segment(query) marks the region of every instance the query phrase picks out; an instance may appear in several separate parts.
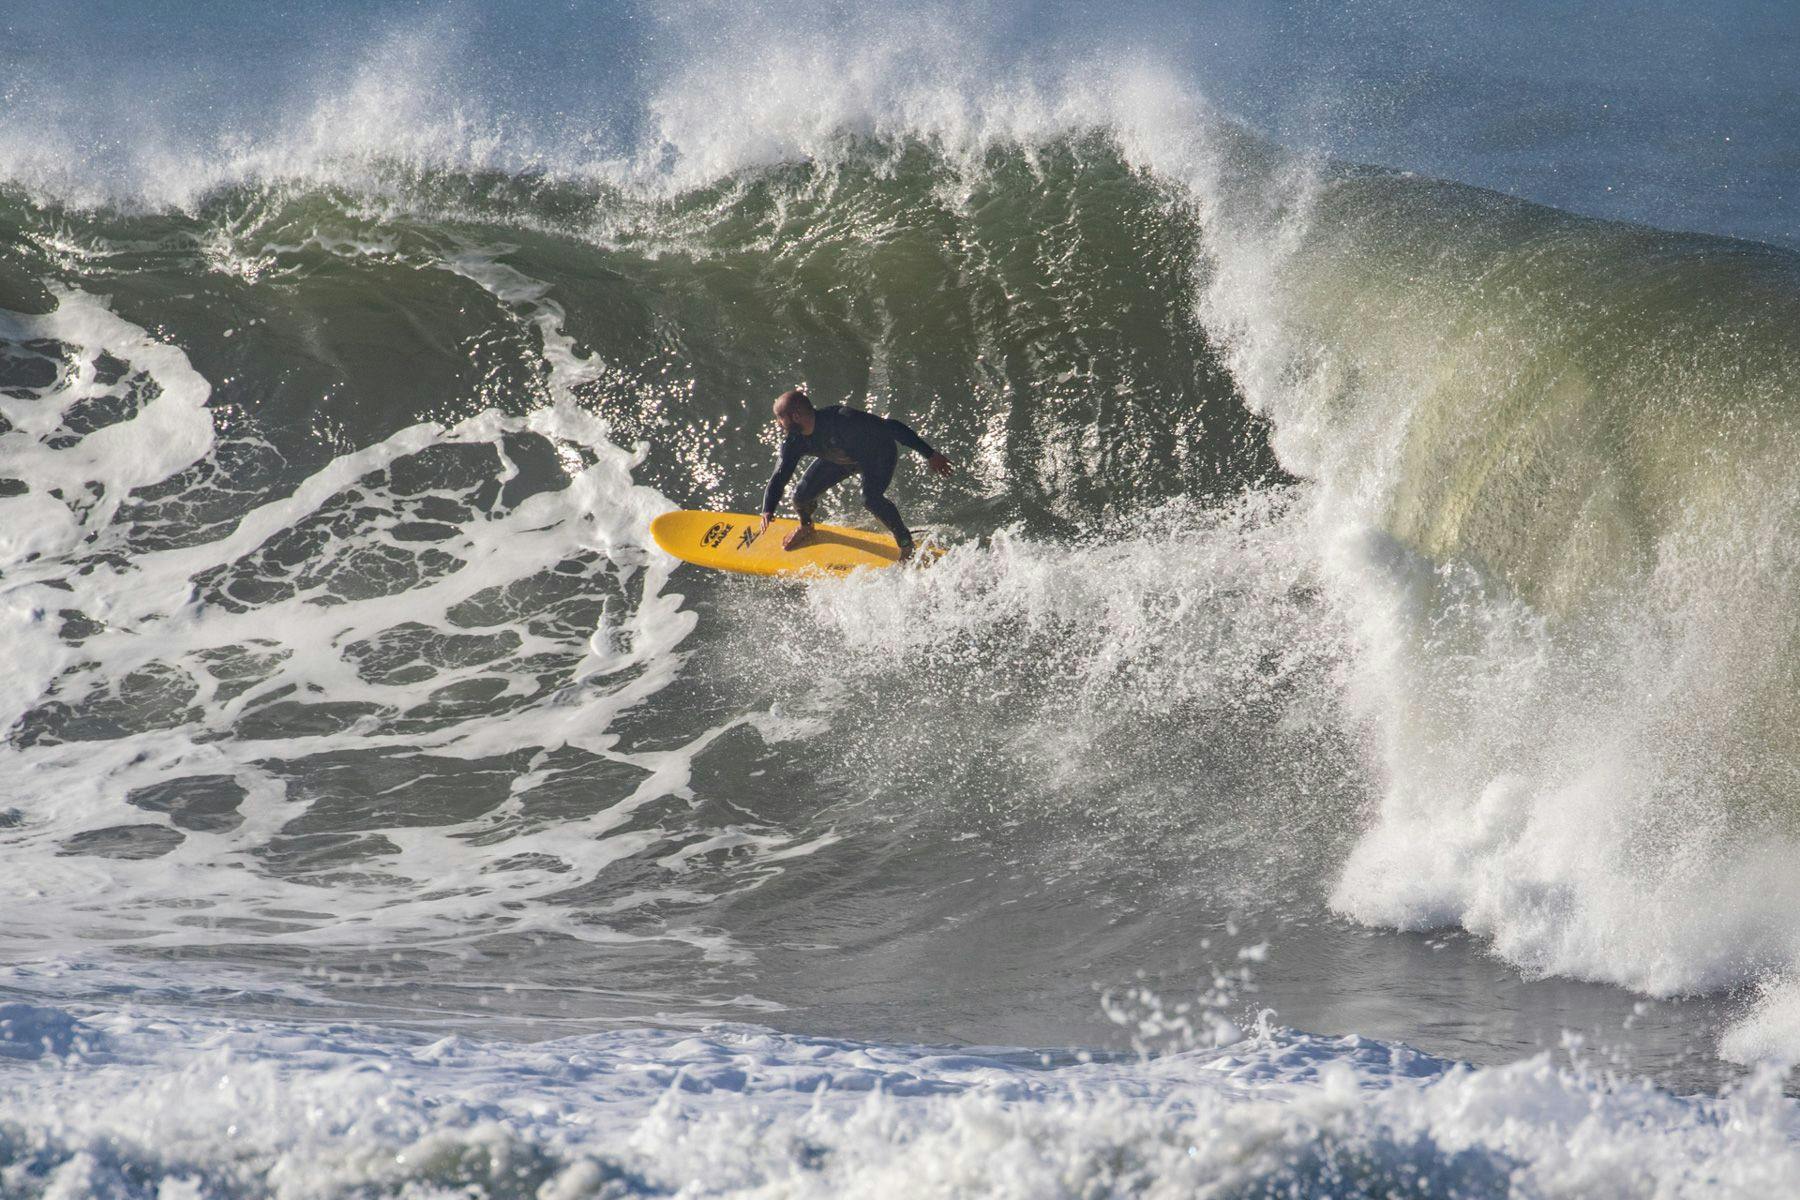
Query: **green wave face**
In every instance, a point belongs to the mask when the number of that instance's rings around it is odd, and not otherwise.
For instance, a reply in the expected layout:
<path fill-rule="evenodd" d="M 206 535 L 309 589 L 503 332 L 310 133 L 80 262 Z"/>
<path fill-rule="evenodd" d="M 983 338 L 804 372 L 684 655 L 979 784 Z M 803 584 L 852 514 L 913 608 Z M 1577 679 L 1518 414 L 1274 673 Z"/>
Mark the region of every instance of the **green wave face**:
<path fill-rule="evenodd" d="M 1388 541 L 1381 589 L 1402 614 L 1384 626 L 1390 769 L 1401 791 L 1479 793 L 1487 782 L 1521 772 L 1545 796 L 1601 778 L 1619 796 L 1664 813 L 1657 840 L 1747 836 L 1767 818 L 1800 829 L 1794 782 L 1799 671 L 1800 491 L 1792 467 L 1800 448 L 1800 257 L 1770 246 L 1588 220 L 1467 187 L 1380 173 L 1344 170 L 1318 185 L 1304 239 L 1273 276 L 1281 318 L 1267 340 L 1296 363 L 1289 388 L 1262 394 L 1290 467 L 1325 483 L 1341 518 Z"/>
<path fill-rule="evenodd" d="M 284 453 L 311 456 L 300 430 L 328 429 L 336 446 L 363 444 L 413 420 L 544 402 L 526 347 L 507 345 L 492 296 L 456 276 L 459 258 L 495 258 L 560 307 L 567 333 L 605 369 L 580 389 L 580 402 L 606 417 L 621 443 L 648 442 L 647 481 L 684 504 L 743 505 L 768 471 L 767 405 L 780 390 L 804 382 L 822 402 L 844 401 L 902 415 L 963 452 L 980 487 L 1014 517 L 1085 524 L 1179 495 L 1230 493 L 1276 469 L 1195 316 L 1201 265 L 1194 207 L 1179 191 L 1134 168 L 1100 135 L 1038 146 L 998 146 L 977 163 L 949 158 L 918 141 L 847 140 L 837 160 L 755 170 L 655 201 L 604 187 L 522 176 L 393 170 L 378 196 L 283 183 L 228 188 L 184 215 L 80 214 L 8 198 L 0 214 L 16 252 L 0 268 L 0 305 L 41 310 L 46 278 L 112 295 L 122 315 L 170 330 L 211 378 L 229 378 L 214 399 L 274 428 Z"/>
<path fill-rule="evenodd" d="M 1770 853 L 1799 828 L 1800 694 L 1795 388 L 1800 351 L 1800 259 L 1764 246 L 1587 220 L 1463 186 L 1284 157 L 1238 130 L 1171 123 L 1169 141 L 1100 130 L 948 148 L 928 137 L 840 137 L 828 155 L 740 171 L 683 191 L 626 190 L 562 177 L 365 164 L 357 189 L 281 178 L 227 187 L 180 211 L 78 210 L 10 194 L 0 200 L 0 308 L 43 314 L 72 288 L 181 351 L 207 385 L 217 452 L 119 511 L 136 551 L 198 543 L 364 450 L 383 461 L 293 528 L 198 580 L 207 603 L 290 604 L 310 583 L 307 546 L 345 544 L 325 589 L 343 605 L 449 577 L 467 564 L 430 551 L 504 511 L 532 572 L 490 589 L 518 643 L 468 643 L 459 602 L 431 634 L 372 614 L 355 671 L 377 699 L 336 716 L 285 694 L 257 737 L 320 722 L 445 722 L 475 740 L 510 712 L 552 712 L 595 655 L 613 670 L 637 635 L 665 654 L 642 662 L 646 710 L 701 721 L 764 706 L 770 647 L 799 623 L 868 668 L 844 694 L 803 693 L 812 656 L 784 664 L 780 707 L 828 710 L 871 812 L 946 792 L 958 814 L 1026 796 L 1075 828 L 1115 801 L 1152 831 L 1187 819 L 1248 845 L 1279 829 L 1282 881 L 1243 885 L 1246 896 L 1330 880 L 1330 904 L 1360 920 L 1412 928 L 1460 923 L 1530 970 L 1606 979 L 1656 993 L 1722 987 L 1800 960 L 1788 885 L 1771 886 Z M 669 700 L 686 613 L 648 587 L 616 504 L 604 604 L 589 592 L 590 559 L 556 561 L 529 503 L 603 460 L 628 503 L 747 508 L 774 452 L 767 403 L 793 385 L 908 419 L 965 469 L 943 492 L 903 475 L 898 499 L 992 553 L 911 592 L 726 605 L 742 628 L 708 631 L 714 668 L 746 689 L 715 708 Z M 381 699 L 449 671 L 459 657 L 516 656 L 522 684 L 469 678 L 416 711 Z M 982 751 L 930 784 L 885 771 L 971 737 Z M 0 370 L 29 393 L 53 352 L 20 335 Z M 501 414 L 443 437 L 424 485 L 409 428 Z M 1079 867 L 1118 875 L 1125 821 Z M 68 705 L 33 726 L 46 745 L 78 722 Z M 1186 878 L 1193 858 L 1172 838 L 1156 868 Z M 919 654 L 952 655 L 915 681 Z"/>
<path fill-rule="evenodd" d="M 1328 186 L 1294 282 L 1306 336 L 1328 356 L 1337 394 L 1328 407 L 1346 445 L 1367 445 L 1338 466 L 1379 476 L 1381 522 L 1394 536 L 1435 559 L 1468 558 L 1546 611 L 1569 613 L 1708 541 L 1720 563 L 1751 555 L 1794 499 L 1783 463 L 1793 461 L 1800 378 L 1800 260 L 1772 247 L 1591 221 L 1467 188 L 1396 177 L 1362 175 Z"/>
<path fill-rule="evenodd" d="M 1302 232 L 1271 265 L 1260 308 L 1232 295 L 1211 302 L 1256 313 L 1237 356 L 1249 400 L 1271 419 L 1283 464 L 1317 482 L 1328 567 L 1360 636 L 1349 691 L 1380 761 L 1382 797 L 1335 887 L 1333 904 L 1364 921 L 1415 928 L 1459 923 L 1532 972 L 1612 980 L 1655 993 L 1709 991 L 1791 963 L 1799 947 L 1786 913 L 1799 898 L 1778 869 L 1800 831 L 1800 606 L 1800 487 L 1792 470 L 1800 444 L 1800 258 L 1769 246 L 1586 220 L 1478 190 L 1390 174 L 1342 169 L 1317 179 Z"/>

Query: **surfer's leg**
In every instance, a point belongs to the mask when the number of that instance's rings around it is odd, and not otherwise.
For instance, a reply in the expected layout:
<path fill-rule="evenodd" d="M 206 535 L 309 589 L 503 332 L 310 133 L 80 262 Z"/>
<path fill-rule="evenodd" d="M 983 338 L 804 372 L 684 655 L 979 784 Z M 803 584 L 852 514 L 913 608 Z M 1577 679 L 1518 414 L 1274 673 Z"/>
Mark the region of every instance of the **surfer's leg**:
<path fill-rule="evenodd" d="M 890 454 L 876 464 L 865 469 L 862 476 L 862 494 L 866 508 L 891 531 L 899 547 L 902 560 L 910 558 L 914 548 L 913 539 L 898 509 L 885 495 L 895 470 L 896 455 Z"/>
<path fill-rule="evenodd" d="M 851 469 L 822 459 L 816 459 L 803 474 L 795 490 L 793 503 L 800 520 L 804 525 L 812 524 L 814 511 L 823 492 L 845 479 L 852 473 Z"/>

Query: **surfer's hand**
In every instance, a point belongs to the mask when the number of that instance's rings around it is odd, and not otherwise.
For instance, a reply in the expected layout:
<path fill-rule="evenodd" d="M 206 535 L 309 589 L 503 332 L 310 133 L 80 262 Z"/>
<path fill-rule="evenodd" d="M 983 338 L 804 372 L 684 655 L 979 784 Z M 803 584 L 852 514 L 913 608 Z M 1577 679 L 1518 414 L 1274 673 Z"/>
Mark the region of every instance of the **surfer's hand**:
<path fill-rule="evenodd" d="M 771 523 L 772 518 L 772 514 L 763 514 L 757 532 L 757 538 L 766 533 Z"/>
<path fill-rule="evenodd" d="M 928 468 L 933 472 L 941 476 L 949 476 L 953 470 L 951 462 L 943 454 L 935 454 L 928 461 Z"/>
<path fill-rule="evenodd" d="M 813 534 L 813 527 L 809 524 L 801 524 L 784 538 L 782 545 L 784 549 L 790 550 L 801 544 Z"/>

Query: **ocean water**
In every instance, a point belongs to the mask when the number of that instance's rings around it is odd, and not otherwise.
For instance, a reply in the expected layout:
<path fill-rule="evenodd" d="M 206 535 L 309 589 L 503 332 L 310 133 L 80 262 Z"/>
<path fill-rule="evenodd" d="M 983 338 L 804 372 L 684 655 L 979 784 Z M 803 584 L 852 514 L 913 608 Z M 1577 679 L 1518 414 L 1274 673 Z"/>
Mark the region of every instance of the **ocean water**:
<path fill-rule="evenodd" d="M 1787 1068 L 1800 1052 L 1800 484 L 1800 124 L 1793 121 L 1800 22 L 1787 5 L 1531 4 L 1502 13 L 1394 0 L 1359 5 L 771 4 L 148 6 L 15 0 L 0 12 L 0 933 L 0 1194 L 36 1197 L 1217 1196 L 1773 1196 L 1800 1193 L 1800 1117 Z M 903 464 L 893 495 L 951 549 L 931 570 L 786 586 L 702 574 L 658 553 L 646 525 L 669 507 L 748 507 L 772 465 L 769 399 L 799 385 L 908 420 L 962 468 L 947 482 Z"/>

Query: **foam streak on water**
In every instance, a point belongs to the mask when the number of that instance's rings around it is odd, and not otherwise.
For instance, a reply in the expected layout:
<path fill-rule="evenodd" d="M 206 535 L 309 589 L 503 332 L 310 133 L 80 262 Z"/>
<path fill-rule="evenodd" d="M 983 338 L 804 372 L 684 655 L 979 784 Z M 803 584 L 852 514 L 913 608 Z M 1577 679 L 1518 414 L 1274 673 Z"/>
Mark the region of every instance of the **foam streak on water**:
<path fill-rule="evenodd" d="M 9 594 L 19 666 L 9 681 L 16 738 L 7 758 L 16 870 L 7 879 L 15 953 L 95 937 L 186 944 L 185 922 L 165 924 L 168 908 L 205 911 L 208 924 L 256 926 L 270 943 L 319 937 L 365 944 L 483 921 L 499 897 L 518 896 L 526 925 L 550 913 L 523 901 L 569 884 L 563 873 L 595 874 L 637 842 L 605 835 L 644 803 L 682 787 L 681 753 L 620 760 L 646 774 L 601 823 L 587 829 L 520 831 L 508 844 L 520 863 L 556 863 L 554 873 L 523 867 L 494 878 L 489 855 L 464 842 L 389 829 L 370 887 L 339 891 L 323 921 L 315 885 L 242 870 L 297 818 L 291 781 L 272 760 L 379 764 L 387 752 L 474 763 L 548 746 L 610 757 L 609 719 L 667 684 L 671 650 L 693 623 L 657 595 L 668 568 L 642 556 L 642 527 L 664 502 L 630 483 L 631 456 L 607 443 L 603 424 L 563 402 L 515 419 L 487 412 L 448 428 L 419 424 L 334 461 L 283 496 L 250 509 L 215 538 L 133 553 L 114 517 L 126 492 L 162 481 L 213 450 L 205 385 L 178 350 L 154 342 L 81 293 L 66 292 L 52 317 L 16 319 L 18 340 L 64 355 L 64 370 L 43 390 L 60 408 L 39 401 L 14 423 L 8 472 L 31 489 L 8 504 L 34 536 L 13 546 Z M 394 473 L 436 451 L 472 449 L 488 455 L 496 485 L 515 477 L 505 438 L 529 432 L 562 449 L 566 483 L 454 530 L 404 518 L 458 511 L 458 488 L 386 490 Z M 584 647 L 564 633 L 472 617 L 498 586 L 551 572 L 585 550 L 630 580 L 638 605 L 589 631 Z M 453 639 L 502 647 L 468 662 L 377 673 L 368 667 L 376 646 L 400 630 Z M 271 545 L 351 503 L 362 504 L 349 523 L 340 517 L 304 567 L 312 582 L 251 593 Z M 320 698 L 311 728 L 245 734 L 260 712 L 290 696 Z M 112 422 L 60 449 L 44 439 L 80 408 L 111 400 L 125 405 Z M 490 812 L 487 825 L 506 830 L 522 798 L 544 779 L 541 749 L 508 784 L 513 799 Z M 580 362 L 557 337 L 552 310 L 542 317 L 553 391 L 579 376 Z M 534 290 L 470 259 L 455 268 L 494 276 L 507 303 L 533 304 Z M 444 697 L 474 684 L 496 708 L 469 722 Z M 182 820 L 181 779 L 229 800 Z M 173 795 L 180 831 L 145 840 L 144 812 L 167 811 Z M 542 697 L 527 721 L 507 718 L 507 691 Z M 432 547 L 424 572 L 403 550 L 423 535 Z M 70 726 L 110 705 L 112 728 Z M 113 382 L 95 382 L 97 363 L 112 363 Z M 99 861 L 66 851 L 114 849 Z M 370 570 L 399 567 L 392 584 Z"/>

